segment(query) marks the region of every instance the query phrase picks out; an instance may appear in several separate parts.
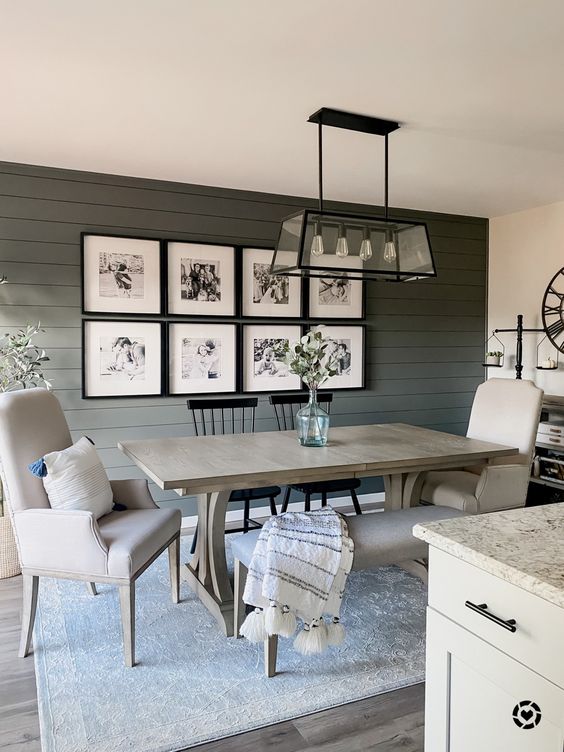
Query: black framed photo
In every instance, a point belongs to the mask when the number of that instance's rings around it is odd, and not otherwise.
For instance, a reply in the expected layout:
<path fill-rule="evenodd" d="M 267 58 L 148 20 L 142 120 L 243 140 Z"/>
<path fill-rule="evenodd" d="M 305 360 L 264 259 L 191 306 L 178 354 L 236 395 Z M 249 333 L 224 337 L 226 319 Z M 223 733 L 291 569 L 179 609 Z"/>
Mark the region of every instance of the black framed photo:
<path fill-rule="evenodd" d="M 171 322 L 168 326 L 168 343 L 169 361 L 168 394 L 175 395 L 233 393 L 237 391 L 237 376 L 238 372 L 237 353 L 237 324 L 199 323 L 181 323 Z"/>
<path fill-rule="evenodd" d="M 236 313 L 235 280 L 235 246 L 227 246 L 185 242 L 169 241 L 167 245 L 167 310 L 169 315 L 210 317 L 215 316 L 234 317 Z"/>
<path fill-rule="evenodd" d="M 289 344 L 299 340 L 301 336 L 301 326 L 289 324 L 245 324 L 242 328 L 242 335 L 243 391 L 249 392 L 295 391 L 303 389 L 300 377 L 291 373 L 286 362 L 286 349 Z"/>
<path fill-rule="evenodd" d="M 242 317 L 263 317 L 300 318 L 302 314 L 302 280 L 298 277 L 283 275 L 273 275 L 269 272 L 272 258 L 272 250 L 253 248 L 242 248 L 242 282 L 241 286 L 242 300 Z M 284 255 L 292 256 L 292 253 L 279 252 L 278 256 L 284 261 Z"/>
<path fill-rule="evenodd" d="M 82 348 L 83 398 L 158 396 L 164 394 L 164 341 L 163 334 L 164 324 L 160 322 L 136 320 L 110 320 L 84 319 Z"/>
<path fill-rule="evenodd" d="M 322 329 L 323 337 L 329 340 L 329 346 L 325 355 L 335 358 L 337 374 L 324 382 L 320 388 L 322 390 L 351 389 L 365 389 L 365 325 L 324 325 Z"/>
<path fill-rule="evenodd" d="M 344 272 L 342 276 L 336 276 L 310 277 L 309 282 L 309 317 L 319 319 L 363 319 L 365 315 L 364 296 L 364 281 L 356 279 L 352 279 Z M 347 257 L 343 259 L 336 256 L 331 261 L 336 265 L 345 264 L 349 267 L 354 266 L 363 267 L 361 258 Z M 312 263 L 321 263 L 316 257 L 312 257 Z"/>
<path fill-rule="evenodd" d="M 158 315 L 162 314 L 161 255 L 161 241 L 144 238 L 81 233 L 82 282 L 82 309 L 84 314 L 123 314 L 128 316 L 147 315 Z"/>

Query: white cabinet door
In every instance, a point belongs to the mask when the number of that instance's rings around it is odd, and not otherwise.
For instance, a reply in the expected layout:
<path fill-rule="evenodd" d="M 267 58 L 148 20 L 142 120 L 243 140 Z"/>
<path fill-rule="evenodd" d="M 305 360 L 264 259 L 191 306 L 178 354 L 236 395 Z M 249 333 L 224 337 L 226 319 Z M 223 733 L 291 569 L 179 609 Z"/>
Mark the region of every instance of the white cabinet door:
<path fill-rule="evenodd" d="M 564 752 L 564 690 L 550 682 L 432 609 L 427 609 L 427 654 L 425 752 Z"/>

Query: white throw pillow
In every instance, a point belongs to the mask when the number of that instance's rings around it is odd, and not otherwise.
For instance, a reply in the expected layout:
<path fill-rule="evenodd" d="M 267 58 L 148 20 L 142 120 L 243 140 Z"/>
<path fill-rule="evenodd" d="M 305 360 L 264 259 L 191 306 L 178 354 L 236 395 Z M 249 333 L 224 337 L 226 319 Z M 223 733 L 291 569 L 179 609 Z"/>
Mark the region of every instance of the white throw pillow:
<path fill-rule="evenodd" d="M 74 509 L 91 511 L 97 519 L 112 511 L 113 495 L 109 479 L 94 446 L 88 438 L 82 437 L 72 446 L 64 450 L 48 453 L 43 457 L 47 473 L 42 479 L 52 509 Z"/>

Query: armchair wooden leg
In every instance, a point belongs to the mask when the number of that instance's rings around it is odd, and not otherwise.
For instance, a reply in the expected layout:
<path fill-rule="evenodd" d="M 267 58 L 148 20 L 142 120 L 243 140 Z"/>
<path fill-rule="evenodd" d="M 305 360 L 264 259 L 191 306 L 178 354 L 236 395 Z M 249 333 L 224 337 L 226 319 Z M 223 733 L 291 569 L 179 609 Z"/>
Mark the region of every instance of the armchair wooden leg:
<path fill-rule="evenodd" d="M 135 664 L 135 583 L 131 582 L 127 585 L 123 585 L 119 586 L 119 593 L 121 614 L 123 635 L 125 663 L 126 667 L 133 667 Z"/>
<path fill-rule="evenodd" d="M 98 594 L 96 587 L 96 584 L 93 582 L 87 582 L 86 585 L 88 591 L 90 595 L 95 596 Z"/>
<path fill-rule="evenodd" d="M 29 654 L 31 644 L 37 605 L 38 595 L 39 577 L 23 574 L 23 609 L 22 614 L 21 637 L 18 656 L 23 658 Z"/>
<path fill-rule="evenodd" d="M 311 510 L 311 493 L 307 492 L 306 491 L 305 498 L 305 503 L 304 508 L 305 512 L 310 512 Z"/>
<path fill-rule="evenodd" d="M 265 675 L 269 678 L 274 677 L 276 673 L 276 667 L 278 643 L 278 635 L 271 635 L 264 642 L 264 661 Z"/>
<path fill-rule="evenodd" d="M 240 637 L 239 630 L 245 618 L 245 604 L 243 600 L 243 595 L 245 587 L 247 575 L 247 569 L 239 560 L 235 559 L 234 566 L 234 635 L 236 639 Z"/>
<path fill-rule="evenodd" d="M 180 597 L 180 538 L 179 535 L 168 547 L 169 570 L 172 598 L 173 603 L 179 603 Z"/>

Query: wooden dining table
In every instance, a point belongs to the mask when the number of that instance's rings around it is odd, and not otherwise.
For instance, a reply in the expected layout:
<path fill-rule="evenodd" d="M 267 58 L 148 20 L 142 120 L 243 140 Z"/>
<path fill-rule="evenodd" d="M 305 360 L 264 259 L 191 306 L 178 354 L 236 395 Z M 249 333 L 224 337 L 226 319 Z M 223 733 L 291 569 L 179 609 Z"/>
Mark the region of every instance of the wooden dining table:
<path fill-rule="evenodd" d="M 226 635 L 233 636 L 234 599 L 226 561 L 225 536 L 226 511 L 232 491 L 273 485 L 365 477 L 383 477 L 385 485 L 385 510 L 398 509 L 418 501 L 421 472 L 484 463 L 501 456 L 516 455 L 518 449 L 405 424 L 392 424 L 331 427 L 330 439 L 326 447 L 304 447 L 299 444 L 294 431 L 191 437 L 129 440 L 120 442 L 119 447 L 161 490 L 173 489 L 181 496 L 198 495 L 198 536 L 195 554 L 182 570 L 183 577 L 215 618 Z"/>

